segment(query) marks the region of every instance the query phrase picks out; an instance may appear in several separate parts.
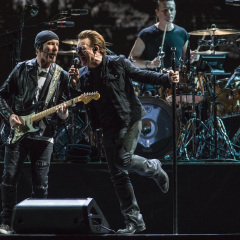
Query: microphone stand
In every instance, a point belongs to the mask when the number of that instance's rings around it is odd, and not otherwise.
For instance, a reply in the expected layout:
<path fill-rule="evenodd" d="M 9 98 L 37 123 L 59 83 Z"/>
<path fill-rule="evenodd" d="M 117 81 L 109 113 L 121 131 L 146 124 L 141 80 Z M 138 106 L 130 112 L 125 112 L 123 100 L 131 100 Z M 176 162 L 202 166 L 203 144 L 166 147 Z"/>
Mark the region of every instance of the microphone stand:
<path fill-rule="evenodd" d="M 218 158 L 217 150 L 218 146 L 217 141 L 217 108 L 216 97 L 217 99 L 215 86 L 216 84 L 216 77 L 213 73 L 213 98 L 214 96 L 213 103 L 213 113 L 214 137 L 214 158 Z M 212 44 L 210 48 L 211 49 L 212 49 L 214 54 L 215 54 L 216 42 L 215 30 L 214 29 L 212 36 L 211 35 Z M 214 24 L 212 24 L 211 28 L 216 28 L 216 25 Z"/>
<path fill-rule="evenodd" d="M 21 16 L 20 27 L 19 32 L 19 36 L 16 40 L 16 49 L 15 64 L 19 63 L 21 60 L 21 53 L 22 43 L 22 39 L 24 24 L 24 18 L 26 7 L 27 6 L 25 6 L 22 12 Z"/>
<path fill-rule="evenodd" d="M 9 42 L 8 43 L 1 46 L 0 47 L 0 48 L 6 46 L 6 45 L 10 45 L 10 57 L 12 70 L 15 66 L 15 65 L 21 61 L 21 52 L 23 37 L 23 30 L 25 26 L 24 20 L 26 11 L 30 8 L 31 10 L 31 17 L 26 19 L 25 21 L 31 19 L 29 18 L 35 17 L 38 13 L 38 7 L 34 5 L 25 5 L 25 6 L 22 11 L 20 21 L 20 27 L 14 30 L 4 32 L 6 33 L 0 34 L 0 37 L 3 37 L 12 34 L 13 36 L 13 41 Z"/>
<path fill-rule="evenodd" d="M 177 147 L 176 140 L 177 142 L 176 135 L 176 83 L 172 83 L 172 113 L 173 119 L 172 123 L 173 135 L 173 192 L 174 190 L 173 197 L 173 233 L 176 234 L 178 233 L 178 213 L 177 194 L 177 153 L 176 149 Z M 174 47 L 171 48 L 172 54 L 172 69 L 175 73 L 176 69 L 176 60 L 175 56 L 176 48 Z"/>
<path fill-rule="evenodd" d="M 71 137 L 73 137 L 69 139 L 71 144 L 75 143 L 74 142 L 75 128 L 75 115 L 74 115 L 76 111 L 76 106 L 74 103 L 71 108 L 72 112 L 71 117 Z M 69 100 L 73 99 L 72 98 L 71 89 L 72 82 L 75 74 L 74 75 L 69 77 L 68 86 L 68 90 Z M 80 59 L 76 58 L 72 60 L 74 61 L 73 62 L 74 68 L 78 68 L 79 60 Z"/>

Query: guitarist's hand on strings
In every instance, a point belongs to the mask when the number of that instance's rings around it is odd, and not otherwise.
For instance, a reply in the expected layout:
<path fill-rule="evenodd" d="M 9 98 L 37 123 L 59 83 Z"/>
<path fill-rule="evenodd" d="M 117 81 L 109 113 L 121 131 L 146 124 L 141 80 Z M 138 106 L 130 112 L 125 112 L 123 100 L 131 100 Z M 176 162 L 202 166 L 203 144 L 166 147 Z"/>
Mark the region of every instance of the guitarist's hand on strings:
<path fill-rule="evenodd" d="M 22 123 L 20 120 L 19 116 L 15 115 L 17 114 L 13 114 L 9 117 L 9 121 L 11 128 L 18 128 Z"/>
<path fill-rule="evenodd" d="M 171 70 L 168 72 L 168 78 L 170 83 L 178 83 L 179 81 L 179 72 L 178 71 L 174 72 L 175 71 Z"/>
<path fill-rule="evenodd" d="M 58 107 L 56 107 L 56 112 L 60 118 L 64 120 L 68 118 L 68 113 L 69 115 L 68 110 L 68 109 L 66 105 L 67 104 L 62 104 Z"/>

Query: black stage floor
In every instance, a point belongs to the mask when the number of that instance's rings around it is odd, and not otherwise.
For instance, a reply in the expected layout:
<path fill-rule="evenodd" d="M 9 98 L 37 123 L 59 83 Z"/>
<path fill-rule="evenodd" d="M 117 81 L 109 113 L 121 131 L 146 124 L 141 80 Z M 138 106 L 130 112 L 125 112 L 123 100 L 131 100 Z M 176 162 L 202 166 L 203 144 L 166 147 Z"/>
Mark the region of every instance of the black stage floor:
<path fill-rule="evenodd" d="M 145 221 L 147 229 L 143 234 L 136 234 L 132 236 L 117 236 L 114 234 L 104 234 L 100 235 L 88 234 L 73 235 L 49 234 L 38 235 L 22 234 L 15 234 L 8 236 L 0 236 L 0 239 L 22 239 L 26 240 L 31 239 L 35 240 L 42 239 L 114 239 L 118 238 L 123 239 L 187 239 L 191 240 L 202 239 L 240 239 L 240 161 L 234 162 L 226 159 L 216 161 L 204 160 L 200 160 L 185 162 L 179 162 L 177 168 L 178 210 L 177 214 L 178 234 L 173 234 L 173 225 L 174 221 L 173 216 L 173 167 L 171 162 L 163 162 L 163 167 L 169 175 L 170 179 L 170 189 L 168 193 L 163 194 L 152 179 L 140 176 L 134 173 L 130 173 L 131 180 L 135 191 L 136 197 Z M 74 199 L 93 198 L 96 202 L 107 220 L 111 229 L 116 230 L 125 226 L 120 211 L 117 199 L 111 182 L 106 163 L 90 163 L 86 164 L 62 162 L 52 162 L 49 176 L 49 199 Z M 19 180 L 18 189 L 18 201 L 21 201 L 29 197 L 31 192 L 31 184 L 30 163 L 25 163 Z M 4 163 L 0 163 L 0 171 L 2 172 Z M 33 214 L 33 220 L 38 217 L 37 214 Z"/>
<path fill-rule="evenodd" d="M 240 238 L 240 234 L 146 234 L 122 235 L 115 235 L 111 234 L 97 235 L 92 234 L 84 235 L 64 235 L 48 234 L 44 235 L 36 234 L 14 234 L 12 235 L 2 235 L 1 234 L 0 239 L 13 240 L 114 240 L 118 239 L 127 240 L 129 239 L 134 240 L 170 240 L 239 240 Z"/>

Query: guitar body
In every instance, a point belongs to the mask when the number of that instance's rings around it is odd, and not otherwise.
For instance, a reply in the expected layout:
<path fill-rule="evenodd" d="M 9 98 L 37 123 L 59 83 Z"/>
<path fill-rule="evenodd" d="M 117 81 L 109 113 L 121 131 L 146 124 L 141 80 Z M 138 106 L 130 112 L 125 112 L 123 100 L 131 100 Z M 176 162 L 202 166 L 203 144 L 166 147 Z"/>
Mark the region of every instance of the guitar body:
<path fill-rule="evenodd" d="M 42 105 L 42 102 L 39 102 L 33 105 L 33 106 L 22 113 L 16 113 L 19 117 L 22 124 L 20 125 L 16 128 L 11 128 L 9 135 L 7 132 L 8 137 L 6 141 L 2 141 L 7 145 L 13 145 L 17 143 L 22 140 L 26 136 L 38 133 L 40 130 L 37 123 L 45 117 L 56 112 L 57 107 L 59 107 L 64 104 L 68 107 L 73 105 L 81 101 L 85 104 L 89 103 L 92 99 L 97 100 L 100 98 L 100 94 L 96 92 L 92 92 L 94 93 L 85 93 L 75 98 L 68 101 L 62 103 L 58 105 L 45 110 L 41 112 L 35 113 L 38 108 Z M 9 130 L 9 125 L 5 123 L 6 129 L 8 132 Z M 7 134 L 4 130 L 5 134 L 1 133 L 2 136 Z M 3 129 L 5 128 L 4 126 Z"/>
<path fill-rule="evenodd" d="M 35 128 L 32 121 L 32 116 L 36 113 L 34 113 L 24 116 L 19 116 L 22 123 L 19 127 L 14 129 L 12 128 L 11 128 L 9 136 L 7 140 L 6 145 L 13 145 L 17 143 L 27 136 L 38 132 L 41 130 L 37 127 Z"/>

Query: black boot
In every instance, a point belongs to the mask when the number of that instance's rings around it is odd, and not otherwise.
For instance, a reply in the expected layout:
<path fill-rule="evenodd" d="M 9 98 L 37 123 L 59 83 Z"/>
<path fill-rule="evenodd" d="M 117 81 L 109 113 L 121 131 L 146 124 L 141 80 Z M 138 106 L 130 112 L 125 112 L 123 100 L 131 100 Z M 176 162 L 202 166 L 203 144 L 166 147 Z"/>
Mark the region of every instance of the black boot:
<path fill-rule="evenodd" d="M 136 155 L 134 155 L 132 159 L 131 165 L 130 169 L 136 172 L 141 175 L 149 177 L 155 180 L 155 181 L 163 192 L 165 193 L 168 191 L 169 187 L 169 179 L 167 173 L 162 169 L 161 165 L 162 165 L 160 161 L 157 159 L 153 159 L 149 160 L 140 156 Z"/>
<path fill-rule="evenodd" d="M 126 227 L 125 229 L 119 229 L 117 232 L 117 234 L 134 234 L 136 231 L 136 233 L 144 231 L 146 228 L 146 226 L 145 225 L 137 226 L 135 224 L 131 223 L 129 223 Z"/>
<path fill-rule="evenodd" d="M 155 168 L 159 170 L 157 171 L 156 172 L 152 177 L 158 185 L 162 191 L 162 192 L 166 193 L 168 191 L 169 187 L 169 179 L 167 173 L 162 169 L 161 165 L 162 165 L 160 161 L 157 159 L 153 159 L 149 160 L 154 166 L 155 164 Z"/>

